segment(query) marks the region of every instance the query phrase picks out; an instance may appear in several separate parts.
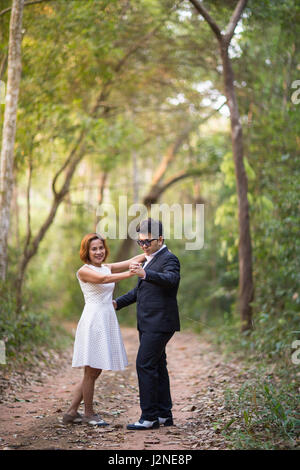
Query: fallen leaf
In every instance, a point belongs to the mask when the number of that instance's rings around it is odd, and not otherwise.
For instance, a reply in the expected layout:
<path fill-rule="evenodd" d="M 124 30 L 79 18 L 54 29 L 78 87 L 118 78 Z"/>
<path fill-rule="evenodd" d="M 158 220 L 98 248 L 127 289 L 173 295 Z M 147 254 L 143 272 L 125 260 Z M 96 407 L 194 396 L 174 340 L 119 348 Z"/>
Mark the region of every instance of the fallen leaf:
<path fill-rule="evenodd" d="M 188 405 L 181 409 L 181 411 L 192 411 L 196 410 L 196 406 L 194 405 Z"/>

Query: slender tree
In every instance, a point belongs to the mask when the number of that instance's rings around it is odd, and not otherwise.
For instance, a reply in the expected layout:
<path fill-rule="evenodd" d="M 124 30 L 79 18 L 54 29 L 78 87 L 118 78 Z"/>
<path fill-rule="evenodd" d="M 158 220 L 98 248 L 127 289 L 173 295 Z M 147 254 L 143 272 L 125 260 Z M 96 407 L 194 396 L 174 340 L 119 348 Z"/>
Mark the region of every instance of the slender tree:
<path fill-rule="evenodd" d="M 253 299 L 254 292 L 252 270 L 252 249 L 250 229 L 249 208 L 248 195 L 248 182 L 243 159 L 243 136 L 238 104 L 235 91 L 233 70 L 229 54 L 229 47 L 236 27 L 247 4 L 247 0 L 239 0 L 227 26 L 226 30 L 223 33 L 201 1 L 197 0 L 189 0 L 203 17 L 210 27 L 218 40 L 222 62 L 225 93 L 230 112 L 232 145 L 237 188 L 239 232 L 239 305 L 242 323 L 242 331 L 249 330 L 252 328 L 252 310 L 251 303 Z"/>
<path fill-rule="evenodd" d="M 5 107 L 2 142 L 0 169 L 0 271 L 0 280 L 6 280 L 7 258 L 7 243 L 10 224 L 10 211 L 13 189 L 13 176 L 14 148 L 16 128 L 16 122 L 20 80 L 21 76 L 21 57 L 22 25 L 24 0 L 13 0 L 10 22 L 8 62 L 7 89 Z"/>

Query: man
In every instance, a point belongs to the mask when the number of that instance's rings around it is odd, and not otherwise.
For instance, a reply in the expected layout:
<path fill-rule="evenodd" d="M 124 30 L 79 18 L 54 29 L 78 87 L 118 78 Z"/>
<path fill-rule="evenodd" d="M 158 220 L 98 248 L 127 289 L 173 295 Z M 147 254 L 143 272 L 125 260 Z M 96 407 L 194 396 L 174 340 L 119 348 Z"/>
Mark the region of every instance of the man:
<path fill-rule="evenodd" d="M 136 287 L 124 295 L 117 298 L 114 302 L 116 311 L 137 301 L 137 326 L 139 333 L 140 344 L 136 360 L 140 397 L 141 417 L 138 421 L 126 427 L 131 430 L 157 429 L 160 425 L 169 426 L 173 425 L 171 396 L 165 349 L 168 342 L 175 332 L 180 330 L 180 325 L 177 301 L 176 297 L 180 279 L 180 264 L 178 258 L 168 250 L 164 243 L 162 223 L 150 218 L 141 222 L 137 228 L 138 236 L 138 244 L 142 247 L 147 260 L 143 266 L 133 263 L 130 267 L 131 271 L 135 272 L 139 277 Z"/>

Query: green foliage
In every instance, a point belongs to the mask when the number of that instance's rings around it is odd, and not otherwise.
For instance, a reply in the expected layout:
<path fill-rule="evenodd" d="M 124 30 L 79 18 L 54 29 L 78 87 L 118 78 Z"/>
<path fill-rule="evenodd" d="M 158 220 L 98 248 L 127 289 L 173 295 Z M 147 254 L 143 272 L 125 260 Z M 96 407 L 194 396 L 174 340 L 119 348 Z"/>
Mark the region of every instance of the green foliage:
<path fill-rule="evenodd" d="M 59 327 L 53 323 L 49 312 L 41 311 L 36 311 L 33 309 L 23 309 L 20 313 L 16 314 L 15 297 L 15 292 L 9 289 L 8 285 L 2 283 L 0 287 L 0 296 L 1 300 L 0 307 L 0 339 L 5 342 L 5 347 L 6 363 L 8 367 L 21 365 L 23 363 L 31 363 L 45 347 L 50 348 L 58 348 L 65 344 L 65 332 Z"/>
<path fill-rule="evenodd" d="M 224 426 L 223 433 L 235 449 L 262 449 L 266 450 L 277 449 L 292 449 L 296 447 L 297 443 L 297 434 L 299 430 L 300 423 L 297 411 L 299 397 L 295 380 L 287 382 L 286 374 L 282 371 L 274 377 L 272 372 L 268 377 L 268 372 L 263 370 L 260 366 L 260 376 L 255 376 L 250 380 L 246 381 L 238 391 L 234 391 L 229 388 L 225 393 L 225 405 L 227 409 L 232 411 L 236 417 Z M 265 371 L 266 377 L 261 379 Z"/>
<path fill-rule="evenodd" d="M 179 257 L 181 264 L 181 282 L 178 296 L 182 325 L 207 334 L 222 348 L 251 363 L 251 367 L 266 367 L 277 362 L 279 382 L 255 376 L 238 391 L 228 390 L 228 405 L 240 415 L 223 428 L 235 448 L 280 448 L 285 445 L 292 447 L 295 431 L 293 370 L 290 363 L 291 345 L 296 336 L 300 306 L 299 182 L 299 116 L 300 106 L 292 102 L 292 83 L 299 78 L 299 6 L 296 0 L 249 0 L 230 49 L 235 77 L 235 86 L 243 128 L 245 164 L 247 174 L 255 292 L 253 307 L 253 333 L 241 333 L 237 305 L 239 272 L 238 253 L 238 204 L 228 116 L 217 113 L 204 124 L 197 125 L 225 99 L 218 44 L 206 22 L 193 12 L 191 3 L 151 0 L 123 2 L 103 0 L 46 2 L 25 7 L 22 46 L 22 77 L 19 100 L 15 154 L 15 187 L 9 244 L 9 284 L 14 285 L 28 232 L 27 205 L 28 173 L 29 161 L 33 168 L 30 195 L 31 239 L 35 236 L 48 215 L 54 197 L 51 185 L 54 176 L 72 154 L 81 133 L 85 133 L 83 158 L 74 175 L 68 192 L 26 273 L 24 307 L 19 316 L 15 314 L 14 291 L 2 286 L 0 312 L 0 338 L 5 337 L 9 362 L 18 357 L 28 358 L 36 346 L 51 345 L 56 331 L 52 321 L 78 321 L 83 307 L 83 298 L 75 273 L 80 266 L 79 249 L 82 236 L 95 230 L 101 176 L 107 176 L 102 201 L 113 203 L 117 212 L 119 196 L 128 196 L 128 206 L 136 197 L 133 179 L 134 170 L 140 201 L 145 196 L 159 164 L 188 123 L 197 123 L 166 170 L 165 180 L 179 172 L 197 166 L 205 169 L 201 175 L 181 181 L 164 192 L 159 202 L 183 204 L 201 202 L 205 205 L 204 248 L 190 252 L 185 249 L 186 240 L 167 240 L 168 247 Z M 236 0 L 207 2 L 207 8 L 223 30 L 236 6 Z M 0 18 L 0 65 L 5 64 L 8 42 L 9 14 Z M 117 313 L 120 322 L 134 326 L 136 322 L 134 305 Z M 116 286 L 115 296 L 132 288 L 136 281 L 131 279 Z M 122 240 L 109 240 L 112 263 Z M 65 176 L 66 167 L 56 183 L 59 189 Z M 133 169 L 133 153 L 137 159 Z M 11 5 L 5 0 L 3 8 Z"/>

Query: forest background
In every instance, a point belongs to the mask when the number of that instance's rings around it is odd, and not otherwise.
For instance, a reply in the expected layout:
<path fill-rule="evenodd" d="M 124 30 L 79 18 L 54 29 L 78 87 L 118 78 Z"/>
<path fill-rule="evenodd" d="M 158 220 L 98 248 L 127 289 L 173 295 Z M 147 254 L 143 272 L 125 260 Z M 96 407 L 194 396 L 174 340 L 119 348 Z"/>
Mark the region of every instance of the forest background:
<path fill-rule="evenodd" d="M 122 0 L 95 0 L 75 1 L 53 0 L 24 5 L 22 31 L 22 69 L 18 104 L 8 245 L 7 272 L 1 283 L 0 338 L 5 343 L 7 368 L 34 363 L 45 346 L 53 348 L 64 347 L 70 340 L 61 325 L 68 321 L 77 322 L 82 310 L 83 298 L 74 274 L 80 266 L 79 249 L 83 235 L 96 230 L 98 205 L 109 203 L 118 211 L 119 197 L 126 195 L 129 206 L 135 202 L 148 206 L 153 203 L 205 205 L 204 247 L 199 250 L 185 250 L 186 240 L 167 239 L 167 245 L 181 261 L 181 281 L 178 297 L 182 326 L 207 337 L 226 353 L 238 355 L 244 361 L 255 365 L 252 379 L 235 395 L 228 390 L 227 403 L 241 411 L 242 427 L 224 430 L 235 447 L 272 447 L 294 443 L 297 424 L 296 408 L 299 359 L 296 353 L 300 299 L 299 190 L 299 158 L 300 62 L 299 39 L 300 9 L 297 0 L 252 0 L 247 2 L 236 26 L 228 51 L 234 74 L 234 86 L 243 134 L 243 161 L 246 173 L 252 255 L 253 297 L 251 301 L 251 320 L 247 328 L 242 328 L 239 306 L 239 205 L 228 101 L 224 88 L 224 70 L 216 34 L 192 1 Z M 10 9 L 11 1 L 0 0 L 0 81 L 5 84 L 7 80 Z M 221 31 L 225 30 L 238 1 L 206 0 L 205 6 Z M 109 262 L 139 254 L 139 248 L 128 241 L 109 240 L 110 253 Z M 117 313 L 121 325 L 136 326 L 135 310 L 134 306 Z M 117 293 L 133 288 L 135 281 L 131 279 L 117 286 Z M 5 106 L 0 104 L 2 133 Z"/>

